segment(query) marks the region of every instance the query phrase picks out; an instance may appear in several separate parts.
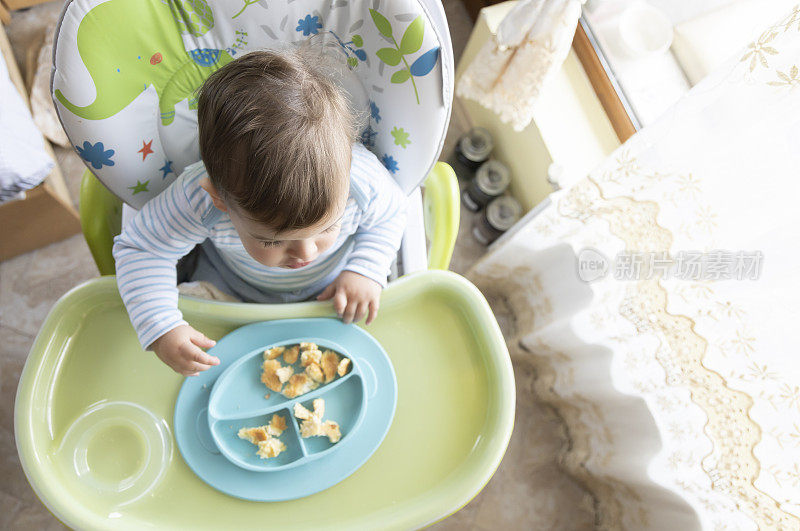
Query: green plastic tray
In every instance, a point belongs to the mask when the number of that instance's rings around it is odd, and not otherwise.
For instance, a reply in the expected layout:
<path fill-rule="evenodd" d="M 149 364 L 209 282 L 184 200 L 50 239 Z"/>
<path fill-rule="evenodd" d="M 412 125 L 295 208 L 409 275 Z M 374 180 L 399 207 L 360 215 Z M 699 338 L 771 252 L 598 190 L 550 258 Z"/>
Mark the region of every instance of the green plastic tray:
<path fill-rule="evenodd" d="M 388 352 L 397 373 L 398 397 L 396 416 L 385 440 L 369 461 L 350 477 L 330 489 L 300 500 L 271 503 L 248 502 L 221 494 L 198 479 L 184 463 L 172 440 L 160 482 L 136 501 L 123 506 L 91 484 L 74 481 L 67 458 L 71 436 L 61 444 L 70 425 L 91 408 L 93 412 L 107 401 L 133 403 L 148 411 L 171 440 L 174 403 L 183 378 L 139 347 L 112 277 L 99 278 L 80 285 L 63 296 L 52 309 L 35 342 L 20 379 L 15 410 L 16 439 L 21 462 L 34 491 L 52 513 L 64 523 L 75 528 L 140 529 L 144 527 L 209 529 L 267 527 L 365 529 L 408 529 L 426 526 L 455 512 L 473 498 L 489 480 L 502 459 L 512 431 L 515 401 L 513 374 L 505 343 L 486 301 L 472 284 L 454 273 L 429 270 L 402 278 L 385 289 L 379 318 L 368 328 Z M 214 339 L 246 323 L 281 318 L 331 316 L 331 306 L 321 303 L 270 305 L 216 303 L 182 297 L 180 306 L 188 322 Z M 142 451 L 130 438 L 122 440 L 112 427 L 100 429 L 88 445 L 88 460 L 101 474 L 128 474 L 140 464 Z"/>

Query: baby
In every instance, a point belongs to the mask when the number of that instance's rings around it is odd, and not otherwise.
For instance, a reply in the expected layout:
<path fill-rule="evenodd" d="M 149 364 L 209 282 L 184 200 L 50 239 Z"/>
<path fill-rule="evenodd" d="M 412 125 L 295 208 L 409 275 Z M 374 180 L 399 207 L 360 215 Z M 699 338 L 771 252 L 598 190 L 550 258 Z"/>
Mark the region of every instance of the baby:
<path fill-rule="evenodd" d="M 367 325 L 377 316 L 380 297 L 405 226 L 405 196 L 376 157 L 356 141 L 356 121 L 345 95 L 321 62 L 304 49 L 281 52 L 254 51 L 212 73 L 200 90 L 198 102 L 199 142 L 202 161 L 189 166 L 165 191 L 147 203 L 115 240 L 114 253 L 119 290 L 143 348 L 154 351 L 162 361 L 181 374 L 194 376 L 220 362 L 202 350 L 216 344 L 186 323 L 177 307 L 178 296 L 176 262 L 192 251 L 193 273 L 188 280 L 211 280 L 218 289 L 245 301 L 280 302 L 332 299 L 335 310 L 346 324 L 366 317 Z"/>

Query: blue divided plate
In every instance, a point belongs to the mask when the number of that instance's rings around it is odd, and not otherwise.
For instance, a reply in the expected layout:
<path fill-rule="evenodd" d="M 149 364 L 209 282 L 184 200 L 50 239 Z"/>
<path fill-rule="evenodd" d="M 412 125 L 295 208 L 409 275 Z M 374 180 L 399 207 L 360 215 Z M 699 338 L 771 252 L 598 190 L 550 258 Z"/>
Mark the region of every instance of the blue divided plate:
<path fill-rule="evenodd" d="M 374 338 L 361 328 L 334 319 L 309 318 L 280 320 L 250 324 L 240 328 L 223 337 L 209 352 L 220 359 L 220 365 L 191 378 L 186 378 L 176 399 L 174 424 L 177 445 L 185 461 L 198 477 L 218 490 L 232 496 L 255 501 L 283 501 L 307 496 L 326 489 L 345 479 L 361 466 L 381 444 L 392 422 L 397 400 L 397 384 L 393 368 L 384 350 Z M 261 352 L 267 347 L 300 342 L 297 338 L 315 342 L 352 359 L 353 365 L 346 375 L 292 400 L 267 389 L 260 381 Z M 237 437 L 238 428 L 267 424 L 273 412 L 294 418 L 291 408 L 298 401 L 308 408 L 315 397 L 324 398 L 326 407 L 324 418 L 339 421 L 343 437 L 336 445 L 321 437 L 300 439 L 296 424 L 287 418 L 287 429 L 280 438 L 288 448 L 276 458 L 261 460 L 255 454 L 256 446 Z M 231 400 L 220 398 L 225 389 L 234 393 Z M 307 466 L 312 459 L 319 459 L 324 466 L 315 463 Z M 215 439 L 227 443 L 216 444 Z"/>
<path fill-rule="evenodd" d="M 259 348 L 247 354 L 229 366 L 217 380 L 210 395 L 208 411 L 209 428 L 216 445 L 226 457 L 238 466 L 255 471 L 276 471 L 300 465 L 323 456 L 345 445 L 361 425 L 365 411 L 366 396 L 365 383 L 358 366 L 344 348 L 326 339 L 314 337 L 303 337 L 268 345 L 268 348 L 307 342 L 316 343 L 321 350 L 332 350 L 351 359 L 352 367 L 343 377 L 338 377 L 312 391 L 292 399 L 267 389 L 260 379 L 264 348 Z M 294 417 L 294 404 L 299 403 L 313 411 L 312 401 L 321 397 L 325 402 L 325 413 L 322 420 L 333 419 L 340 425 L 342 437 L 336 444 L 330 443 L 326 437 L 301 438 L 299 434 L 299 420 Z M 274 413 L 284 418 L 288 427 L 279 438 L 286 446 L 286 450 L 274 458 L 262 459 L 256 455 L 257 446 L 238 437 L 238 431 L 242 428 L 268 424 Z M 299 358 L 292 366 L 296 374 L 302 371 Z M 287 366 L 281 357 L 282 365 Z"/>

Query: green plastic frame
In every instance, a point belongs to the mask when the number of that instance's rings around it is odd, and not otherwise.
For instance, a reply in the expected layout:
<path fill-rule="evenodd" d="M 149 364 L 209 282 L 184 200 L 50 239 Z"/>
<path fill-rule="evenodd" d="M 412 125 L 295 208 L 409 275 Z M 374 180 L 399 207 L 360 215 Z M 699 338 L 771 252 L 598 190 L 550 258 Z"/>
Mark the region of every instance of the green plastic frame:
<path fill-rule="evenodd" d="M 115 264 L 112 252 L 114 237 L 121 233 L 122 210 L 122 201 L 111 193 L 97 178 L 92 172 L 86 169 L 82 177 L 80 191 L 80 221 L 85 240 L 101 275 L 115 275 Z"/>
<path fill-rule="evenodd" d="M 250 522 L 268 516 L 289 523 L 299 514 L 307 515 L 300 528 L 393 529 L 418 529 L 450 515 L 470 501 L 492 477 L 504 454 L 513 429 L 515 408 L 514 374 L 503 337 L 489 306 L 479 291 L 463 277 L 447 271 L 422 271 L 398 279 L 384 290 L 380 317 L 368 328 L 390 354 L 400 383 L 398 404 L 393 427 L 379 450 L 350 480 L 307 499 L 271 504 L 244 503 L 217 493 L 198 480 L 176 454 L 164 479 L 163 496 L 154 496 L 113 516 L 92 506 L 103 501 L 88 490 L 66 489 L 54 462 L 61 435 L 77 413 L 98 400 L 129 400 L 133 398 L 171 425 L 172 405 L 183 378 L 164 367 L 153 355 L 140 351 L 112 277 L 96 278 L 73 289 L 55 304 L 39 332 L 20 377 L 15 406 L 15 437 L 21 464 L 37 496 L 56 517 L 71 528 L 140 529 L 147 524 L 165 528 L 219 529 L 237 515 Z M 284 318 L 334 316 L 331 304 L 316 302 L 270 305 L 216 302 L 180 297 L 180 307 L 189 322 L 214 338 L 250 322 Z M 437 439 L 421 446 L 419 428 L 437 433 Z M 437 379 L 419 380 L 422 365 L 431 368 Z M 416 461 L 433 451 L 436 459 Z M 401 457 L 410 452 L 417 457 L 407 462 Z M 119 358 L 109 364 L 109 353 Z"/>
<path fill-rule="evenodd" d="M 423 209 L 426 235 L 430 243 L 428 254 L 428 269 L 448 269 L 458 233 L 460 218 L 460 197 L 458 181 L 454 171 L 449 165 L 438 161 L 424 182 Z"/>

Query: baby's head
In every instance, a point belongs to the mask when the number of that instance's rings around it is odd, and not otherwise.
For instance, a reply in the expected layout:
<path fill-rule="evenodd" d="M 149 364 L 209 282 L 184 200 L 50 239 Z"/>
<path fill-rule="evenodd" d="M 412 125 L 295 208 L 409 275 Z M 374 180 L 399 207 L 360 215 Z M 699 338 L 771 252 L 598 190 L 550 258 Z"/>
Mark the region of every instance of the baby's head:
<path fill-rule="evenodd" d="M 228 212 L 246 250 L 255 259 L 266 266 L 296 268 L 306 265 L 335 243 L 348 196 L 351 151 L 356 132 L 355 120 L 345 95 L 326 70 L 324 60 L 306 48 L 280 52 L 258 51 L 250 53 L 226 65 L 210 76 L 200 90 L 198 100 L 199 141 L 201 156 L 210 178 L 201 183 L 219 209 Z"/>

